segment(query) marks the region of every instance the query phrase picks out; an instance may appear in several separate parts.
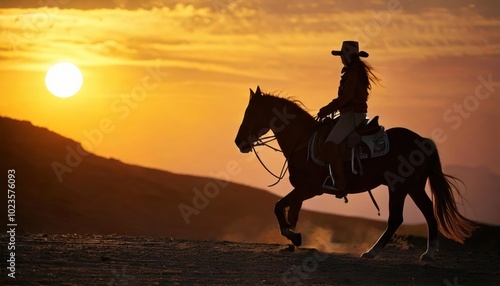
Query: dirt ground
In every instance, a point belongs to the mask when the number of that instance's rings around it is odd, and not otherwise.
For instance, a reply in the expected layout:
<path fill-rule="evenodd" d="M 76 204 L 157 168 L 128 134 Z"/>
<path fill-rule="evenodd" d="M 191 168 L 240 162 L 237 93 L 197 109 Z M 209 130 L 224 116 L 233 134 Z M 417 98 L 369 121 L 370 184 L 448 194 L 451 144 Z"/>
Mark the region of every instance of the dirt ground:
<path fill-rule="evenodd" d="M 1 285 L 444 285 L 448 286 L 469 285 L 500 285 L 500 252 L 479 253 L 447 252 L 442 250 L 436 254 L 436 261 L 431 263 L 418 262 L 418 258 L 424 250 L 393 246 L 389 247 L 379 256 L 372 260 L 359 258 L 359 253 L 343 253 L 321 252 L 313 248 L 299 248 L 294 251 L 284 251 L 286 245 L 273 244 L 239 243 L 223 241 L 204 241 L 184 240 L 159 237 L 143 237 L 108 235 L 73 235 L 24 234 L 16 238 L 16 268 L 15 279 L 8 278 L 6 266 L 1 269 Z M 2 248 L 2 260 L 5 265 L 5 252 Z M 1 236 L 3 243 L 7 237 Z"/>

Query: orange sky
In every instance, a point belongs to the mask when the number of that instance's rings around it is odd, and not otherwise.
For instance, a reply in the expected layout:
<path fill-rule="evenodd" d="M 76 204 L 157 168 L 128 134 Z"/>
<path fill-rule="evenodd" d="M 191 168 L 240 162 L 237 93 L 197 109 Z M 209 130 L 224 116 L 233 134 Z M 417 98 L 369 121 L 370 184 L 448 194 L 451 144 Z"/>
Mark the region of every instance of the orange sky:
<path fill-rule="evenodd" d="M 500 18 L 498 1 L 483 1 L 479 5 L 464 1 L 317 1 L 185 1 L 114 1 L 59 1 L 57 7 L 37 7 L 39 1 L 24 1 L 20 9 L 17 2 L 8 0 L 0 3 L 0 87 L 1 91 L 0 115 L 27 120 L 78 141 L 87 141 L 85 147 L 98 155 L 117 158 L 125 162 L 182 173 L 211 176 L 224 171 L 228 163 L 236 161 L 243 171 L 231 180 L 263 188 L 274 181 L 249 154 L 240 154 L 233 142 L 248 101 L 248 88 L 258 84 L 265 90 L 277 91 L 301 99 L 313 114 L 335 96 L 341 67 L 340 59 L 330 56 L 331 49 L 339 49 L 343 40 L 359 40 L 362 49 L 370 53 L 368 60 L 382 76 L 383 86 L 374 89 L 370 98 L 369 116 L 379 115 L 385 127 L 405 126 L 429 138 L 436 129 L 441 129 L 447 138 L 438 144 L 445 165 L 486 166 L 498 174 L 500 170 L 498 147 L 500 71 Z M 51 96 L 43 84 L 47 68 L 58 61 L 71 61 L 81 68 L 84 78 L 83 89 L 72 98 L 62 99 Z M 322 197 L 307 203 L 306 207 L 345 214 L 372 217 L 375 213 L 362 210 L 369 198 L 345 206 L 331 197 Z M 283 157 L 268 151 L 262 151 L 263 156 L 275 171 L 281 167 Z M 479 91 L 491 93 L 487 99 L 477 99 L 477 87 L 483 84 L 480 78 L 494 83 Z M 112 121 L 111 131 L 95 135 L 102 120 Z M 283 196 L 291 189 L 287 181 L 270 190 Z M 405 221 L 421 221 L 421 217 L 413 216 Z M 97 136 L 90 140 L 88 133 Z"/>

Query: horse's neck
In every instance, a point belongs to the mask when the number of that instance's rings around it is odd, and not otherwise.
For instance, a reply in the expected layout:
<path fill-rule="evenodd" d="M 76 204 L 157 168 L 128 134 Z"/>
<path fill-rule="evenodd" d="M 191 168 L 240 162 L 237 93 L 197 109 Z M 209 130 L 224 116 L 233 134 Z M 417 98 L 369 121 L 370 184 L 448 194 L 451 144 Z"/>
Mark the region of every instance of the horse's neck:
<path fill-rule="evenodd" d="M 279 111 L 275 113 L 277 119 L 271 128 L 275 135 L 279 145 L 284 154 L 287 158 L 291 156 L 291 154 L 303 145 L 306 144 L 313 130 L 314 120 L 303 112 L 297 112 L 296 108 L 285 105 L 283 109 L 274 109 Z"/>

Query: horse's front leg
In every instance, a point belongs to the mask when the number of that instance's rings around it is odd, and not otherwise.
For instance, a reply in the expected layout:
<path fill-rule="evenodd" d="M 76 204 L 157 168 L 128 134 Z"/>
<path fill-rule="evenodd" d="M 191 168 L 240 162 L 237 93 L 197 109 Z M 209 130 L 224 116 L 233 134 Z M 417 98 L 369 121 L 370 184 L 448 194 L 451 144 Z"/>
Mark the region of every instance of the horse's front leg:
<path fill-rule="evenodd" d="M 281 199 L 276 203 L 274 211 L 278 221 L 280 229 L 281 234 L 290 240 L 296 246 L 300 246 L 302 241 L 301 234 L 290 229 L 293 227 L 295 227 L 298 217 L 298 213 L 300 209 L 302 202 L 303 201 L 315 195 L 309 194 L 302 189 L 295 188 L 291 192 Z M 290 207 L 289 212 L 290 223 L 286 221 L 285 210 L 288 207 Z M 292 223 L 293 225 L 289 224 Z"/>
<path fill-rule="evenodd" d="M 290 225 L 290 229 L 294 230 L 297 224 L 299 218 L 299 214 L 302 206 L 302 202 L 296 202 L 298 203 L 291 204 L 288 210 L 287 215 L 288 222 Z"/>

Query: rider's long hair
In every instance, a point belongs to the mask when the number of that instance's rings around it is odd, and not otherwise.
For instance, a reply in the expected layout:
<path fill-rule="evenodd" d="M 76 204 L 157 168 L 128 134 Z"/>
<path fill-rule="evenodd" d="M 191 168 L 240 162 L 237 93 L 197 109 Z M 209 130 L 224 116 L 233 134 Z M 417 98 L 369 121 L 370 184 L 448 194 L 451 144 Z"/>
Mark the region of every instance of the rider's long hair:
<path fill-rule="evenodd" d="M 381 80 L 378 76 L 374 74 L 374 71 L 373 67 L 358 57 L 353 57 L 353 60 L 352 58 L 353 63 L 358 63 L 361 68 L 361 73 L 360 71 L 361 79 L 362 83 L 366 86 L 369 91 L 372 87 L 371 84 L 379 85 L 379 84 Z"/>

